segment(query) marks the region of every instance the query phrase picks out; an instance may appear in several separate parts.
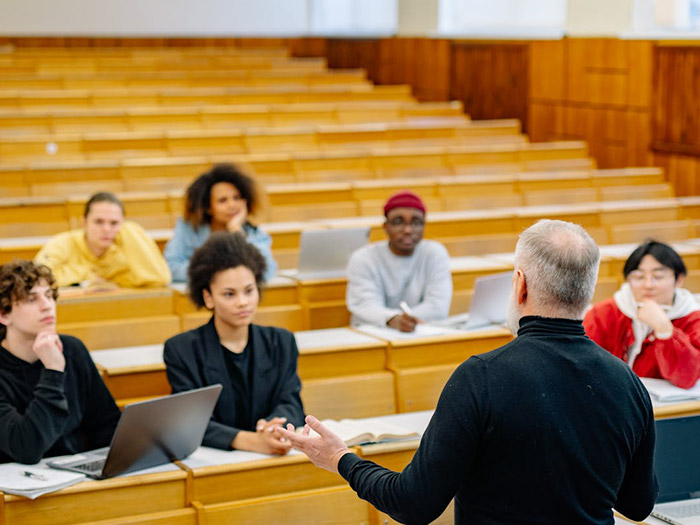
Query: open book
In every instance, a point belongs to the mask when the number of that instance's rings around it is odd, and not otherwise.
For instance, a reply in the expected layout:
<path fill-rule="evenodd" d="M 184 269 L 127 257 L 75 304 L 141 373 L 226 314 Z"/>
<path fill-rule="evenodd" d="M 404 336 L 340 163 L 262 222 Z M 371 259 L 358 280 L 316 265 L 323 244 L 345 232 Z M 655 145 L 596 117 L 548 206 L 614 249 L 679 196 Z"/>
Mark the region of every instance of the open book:
<path fill-rule="evenodd" d="M 343 439 L 348 446 L 353 446 L 366 443 L 371 443 L 404 440 L 421 437 L 418 432 L 413 432 L 399 426 L 384 422 L 373 420 L 374 421 L 345 419 L 339 421 L 330 419 L 321 421 L 327 428 Z"/>
<path fill-rule="evenodd" d="M 0 490 L 6 493 L 18 495 L 33 499 L 43 494 L 55 491 L 82 481 L 86 479 L 84 474 L 54 470 L 48 467 L 43 462 L 36 465 L 28 465 L 17 463 L 0 464 Z"/>
<path fill-rule="evenodd" d="M 676 386 L 664 379 L 652 378 L 641 378 L 642 383 L 644 384 L 653 400 L 665 402 L 700 400 L 700 380 L 692 387 L 688 389 L 684 389 Z"/>

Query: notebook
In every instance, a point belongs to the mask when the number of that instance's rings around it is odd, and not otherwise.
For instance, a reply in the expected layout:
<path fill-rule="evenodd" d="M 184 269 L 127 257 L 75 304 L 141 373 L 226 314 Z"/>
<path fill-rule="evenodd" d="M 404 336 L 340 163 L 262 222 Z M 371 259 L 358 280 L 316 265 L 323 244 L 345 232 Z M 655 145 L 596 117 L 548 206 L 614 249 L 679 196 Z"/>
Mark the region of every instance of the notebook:
<path fill-rule="evenodd" d="M 459 314 L 451 317 L 444 321 L 433 323 L 442 326 L 446 326 L 463 330 L 473 330 L 495 325 L 505 324 L 507 315 L 507 308 L 512 286 L 512 272 L 504 272 L 480 277 L 476 279 L 469 312 L 465 314 Z"/>
<path fill-rule="evenodd" d="M 327 278 L 344 277 L 346 273 L 346 268 L 352 253 L 369 242 L 370 226 L 365 227 L 323 230 L 305 230 L 301 232 L 299 259 L 296 272 L 279 272 L 283 275 L 288 275 L 298 278 Z"/>
<path fill-rule="evenodd" d="M 700 525 L 700 416 L 658 419 L 656 425 L 655 469 L 659 485 L 659 492 L 657 503 L 651 515 L 673 525 Z"/>
<path fill-rule="evenodd" d="M 109 447 L 104 448 L 60 459 L 49 461 L 48 465 L 54 468 L 82 473 L 96 479 L 103 479 L 167 463 L 187 456 L 200 446 L 208 423 L 222 388 L 220 384 L 210 386 L 125 406 Z"/>

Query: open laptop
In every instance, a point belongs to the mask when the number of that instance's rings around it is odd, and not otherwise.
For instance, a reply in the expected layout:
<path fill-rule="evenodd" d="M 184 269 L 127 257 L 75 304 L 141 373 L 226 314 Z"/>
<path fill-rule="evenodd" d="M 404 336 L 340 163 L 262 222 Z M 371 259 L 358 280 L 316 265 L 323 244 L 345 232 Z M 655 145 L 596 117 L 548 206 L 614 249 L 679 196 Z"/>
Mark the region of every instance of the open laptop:
<path fill-rule="evenodd" d="M 366 227 L 320 230 L 305 230 L 301 232 L 299 259 L 296 272 L 290 271 L 279 273 L 299 278 L 325 278 L 344 277 L 346 273 L 346 267 L 353 252 L 369 242 L 370 226 Z"/>
<path fill-rule="evenodd" d="M 54 468 L 79 472 L 96 479 L 103 479 L 167 463 L 190 455 L 201 443 L 208 423 L 222 388 L 220 384 L 210 386 L 155 399 L 131 404 L 125 406 L 109 447 L 95 450 L 66 458 L 48 461 L 48 465 Z"/>
<path fill-rule="evenodd" d="M 452 316 L 445 321 L 433 323 L 439 325 L 465 330 L 471 330 L 483 328 L 488 326 L 505 324 L 507 315 L 507 308 L 512 286 L 512 272 L 509 271 L 480 277 L 476 279 L 469 312 Z"/>
<path fill-rule="evenodd" d="M 675 525 L 700 525 L 700 416 L 660 419 L 656 421 L 655 467 L 659 488 L 657 503 L 651 514 L 656 518 Z"/>

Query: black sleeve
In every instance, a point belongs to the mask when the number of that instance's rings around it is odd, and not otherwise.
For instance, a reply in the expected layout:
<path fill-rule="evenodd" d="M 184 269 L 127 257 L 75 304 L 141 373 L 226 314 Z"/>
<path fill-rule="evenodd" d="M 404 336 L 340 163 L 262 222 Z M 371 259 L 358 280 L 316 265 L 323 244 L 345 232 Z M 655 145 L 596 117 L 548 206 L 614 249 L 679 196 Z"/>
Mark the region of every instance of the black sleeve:
<path fill-rule="evenodd" d="M 276 399 L 274 407 L 266 418 L 268 420 L 273 417 L 285 417 L 288 423 L 293 423 L 296 427 L 304 425 L 304 412 L 302 402 L 300 397 L 301 383 L 297 373 L 298 350 L 295 338 L 292 333 L 285 333 L 289 338 L 285 341 L 281 342 L 281 347 L 285 354 L 284 367 L 280 372 L 280 383 L 279 394 Z"/>
<path fill-rule="evenodd" d="M 18 463 L 32 464 L 37 463 L 51 446 L 62 436 L 66 424 L 69 418 L 69 409 L 64 389 L 65 373 L 53 370 L 43 369 L 33 392 L 33 398 L 29 403 L 25 412 L 21 415 L 7 399 L 0 399 L 0 449 Z"/>
<path fill-rule="evenodd" d="M 81 378 L 89 386 L 87 400 L 81 424 L 82 429 L 87 438 L 88 450 L 104 447 L 110 444 L 121 414 L 111 394 L 107 388 L 95 365 L 83 343 L 79 342 L 79 348 L 77 354 L 82 369 Z"/>
<path fill-rule="evenodd" d="M 653 508 L 658 492 L 658 485 L 654 470 L 655 428 L 655 423 L 651 402 L 647 400 L 647 408 L 648 412 L 646 430 L 641 442 L 626 470 L 624 478 L 617 495 L 615 509 L 626 517 L 636 521 L 641 521 L 649 515 Z"/>
<path fill-rule="evenodd" d="M 458 368 L 446 385 L 440 397 L 437 407 L 411 463 L 399 474 L 351 454 L 343 456 L 339 464 L 339 472 L 350 484 L 360 497 L 402 523 L 428 523 L 437 518 L 444 510 L 457 492 L 465 476 L 471 469 L 476 453 L 479 436 L 479 402 L 477 376 L 472 376 L 470 369 L 480 366 L 478 360 L 472 358 Z M 486 389 L 481 389 L 481 398 L 485 396 Z"/>
<path fill-rule="evenodd" d="M 188 363 L 186 357 L 180 348 L 179 343 L 173 344 L 170 340 L 165 342 L 164 353 L 164 359 L 167 377 L 172 389 L 172 393 L 187 391 L 206 386 L 196 378 L 192 371 L 194 363 Z M 202 444 L 210 447 L 227 450 L 231 450 L 233 441 L 241 429 L 210 420 L 206 429 Z"/>

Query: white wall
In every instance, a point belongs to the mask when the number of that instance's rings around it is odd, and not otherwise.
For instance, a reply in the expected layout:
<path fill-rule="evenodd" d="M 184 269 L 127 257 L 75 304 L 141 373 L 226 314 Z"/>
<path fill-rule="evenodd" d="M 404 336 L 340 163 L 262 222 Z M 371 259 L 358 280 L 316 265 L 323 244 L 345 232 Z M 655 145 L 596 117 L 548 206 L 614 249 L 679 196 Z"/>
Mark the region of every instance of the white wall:
<path fill-rule="evenodd" d="M 393 35 L 397 32 L 398 10 L 398 0 L 309 0 L 310 23 L 309 32 L 316 35 Z"/>
<path fill-rule="evenodd" d="M 107 36 L 234 36 L 258 35 L 263 36 L 300 35 L 308 33 L 309 14 L 307 0 L 0 0 L 0 35 L 35 35 L 58 36 L 64 35 Z"/>
<path fill-rule="evenodd" d="M 568 0 L 568 16 L 567 33 L 572 36 L 615 36 L 632 30 L 634 17 L 634 0 Z"/>
<path fill-rule="evenodd" d="M 565 0 L 440 0 L 439 25 L 440 32 L 446 34 L 497 34 L 501 32 L 523 32 L 552 31 L 563 30 L 566 23 L 567 13 L 567 4 Z"/>
<path fill-rule="evenodd" d="M 403 36 L 422 36 L 438 33 L 439 0 L 400 0 L 398 8 L 398 33 Z"/>

